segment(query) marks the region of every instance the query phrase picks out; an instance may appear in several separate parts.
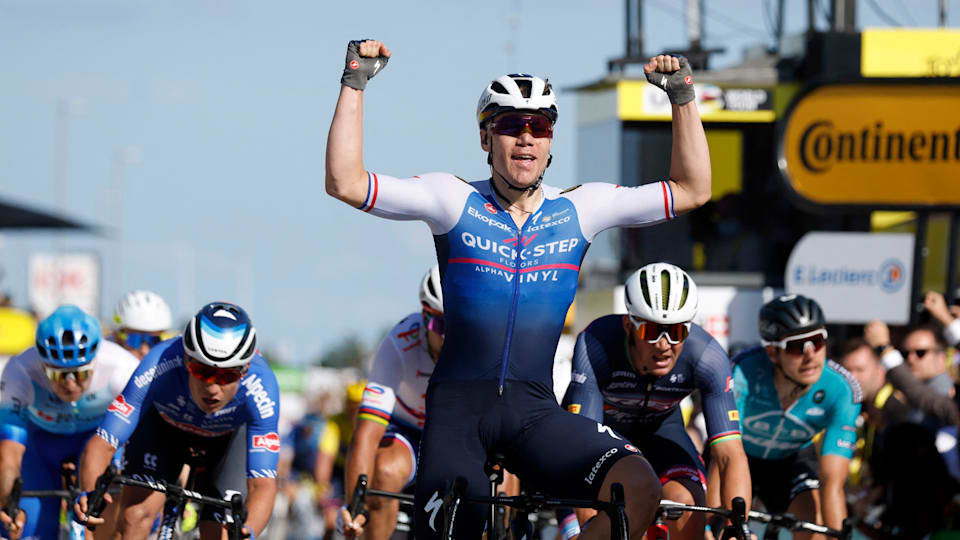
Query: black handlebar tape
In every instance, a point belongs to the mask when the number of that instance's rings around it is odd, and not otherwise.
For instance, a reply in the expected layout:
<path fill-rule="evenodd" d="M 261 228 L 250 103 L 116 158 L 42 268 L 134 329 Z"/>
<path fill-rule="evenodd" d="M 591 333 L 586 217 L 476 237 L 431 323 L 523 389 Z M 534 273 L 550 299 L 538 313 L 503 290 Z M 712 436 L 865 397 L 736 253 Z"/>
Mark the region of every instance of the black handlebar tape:
<path fill-rule="evenodd" d="M 368 483 L 367 475 L 361 473 L 358 478 L 352 497 L 351 503 L 348 507 L 348 511 L 352 519 L 364 512 Z"/>
<path fill-rule="evenodd" d="M 95 489 L 87 495 L 87 499 L 88 517 L 99 517 L 105 509 L 107 503 L 104 497 L 114 479 L 118 473 L 116 466 L 111 464 L 103 474 L 97 479 Z M 87 528 L 92 531 L 97 527 L 94 525 L 87 525 Z"/>
<path fill-rule="evenodd" d="M 246 511 L 244 507 L 243 499 L 242 495 L 238 493 L 234 493 L 230 500 L 232 521 L 232 530 L 229 536 L 232 540 L 234 539 L 239 540 L 243 538 L 242 529 L 246 519 Z"/>
<path fill-rule="evenodd" d="M 5 511 L 10 518 L 15 522 L 20 511 L 19 504 L 23 488 L 23 481 L 21 477 L 17 477 L 14 482 L 5 507 Z"/>

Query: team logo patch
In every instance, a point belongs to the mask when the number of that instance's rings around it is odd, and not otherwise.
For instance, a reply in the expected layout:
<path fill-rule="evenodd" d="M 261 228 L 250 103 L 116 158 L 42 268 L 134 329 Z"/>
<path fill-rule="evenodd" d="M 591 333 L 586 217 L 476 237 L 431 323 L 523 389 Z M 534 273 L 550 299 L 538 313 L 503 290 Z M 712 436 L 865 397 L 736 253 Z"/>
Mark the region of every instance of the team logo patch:
<path fill-rule="evenodd" d="M 631 452 L 639 453 L 639 450 L 634 446 L 630 444 L 625 444 L 624 447 L 627 450 Z"/>
<path fill-rule="evenodd" d="M 108 408 L 108 411 L 112 411 L 128 418 L 135 408 L 126 402 L 124 396 L 120 393 L 112 402 Z"/>
<path fill-rule="evenodd" d="M 814 403 L 822 403 L 825 397 L 825 394 L 824 390 L 819 390 L 814 394 L 813 399 Z"/>
<path fill-rule="evenodd" d="M 262 448 L 274 453 L 279 452 L 280 446 L 280 440 L 279 435 L 275 432 L 271 432 L 264 435 L 255 435 L 253 438 L 253 448 Z"/>
<path fill-rule="evenodd" d="M 489 213 L 493 214 L 497 214 L 498 212 L 495 206 L 490 203 L 486 203 L 485 202 L 484 207 Z"/>
<path fill-rule="evenodd" d="M 730 421 L 739 421 L 740 419 L 739 411 L 737 410 L 729 410 L 728 413 L 728 417 Z"/>
<path fill-rule="evenodd" d="M 359 64 L 357 60 L 351 60 L 350 63 L 350 68 L 355 70 L 359 68 Z"/>
<path fill-rule="evenodd" d="M 685 83 L 688 85 L 692 84 L 692 76 L 689 76 L 689 75 L 685 77 Z"/>
<path fill-rule="evenodd" d="M 581 404 L 571 404 L 567 406 L 567 410 L 572 413 L 577 414 L 579 414 L 581 409 Z"/>

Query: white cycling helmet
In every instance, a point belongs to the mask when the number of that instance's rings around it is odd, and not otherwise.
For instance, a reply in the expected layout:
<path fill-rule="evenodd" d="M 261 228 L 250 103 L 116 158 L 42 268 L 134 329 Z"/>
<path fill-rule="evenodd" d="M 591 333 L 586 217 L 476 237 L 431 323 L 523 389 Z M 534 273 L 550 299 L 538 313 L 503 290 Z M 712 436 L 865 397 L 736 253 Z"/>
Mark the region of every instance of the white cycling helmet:
<path fill-rule="evenodd" d="M 438 265 L 434 265 L 423 277 L 420 284 L 419 295 L 420 302 L 424 305 L 442 313 L 443 311 L 443 297 L 440 274 Z"/>
<path fill-rule="evenodd" d="M 500 113 L 509 110 L 528 110 L 541 112 L 549 118 L 551 122 L 556 123 L 558 112 L 555 94 L 548 80 L 528 74 L 510 74 L 501 76 L 487 85 L 480 98 L 477 109 L 477 123 L 482 127 L 487 120 Z"/>
<path fill-rule="evenodd" d="M 697 287 L 688 274 L 678 267 L 667 263 L 652 263 L 641 268 L 628 277 L 625 284 L 625 301 L 628 312 L 634 317 L 648 321 L 667 324 L 688 322 L 692 320 L 696 313 L 698 305 Z"/>
<path fill-rule="evenodd" d="M 154 292 L 142 290 L 135 290 L 124 295 L 115 308 L 113 319 L 118 328 L 125 328 L 145 332 L 165 331 L 173 326 L 171 310 L 163 298 Z"/>

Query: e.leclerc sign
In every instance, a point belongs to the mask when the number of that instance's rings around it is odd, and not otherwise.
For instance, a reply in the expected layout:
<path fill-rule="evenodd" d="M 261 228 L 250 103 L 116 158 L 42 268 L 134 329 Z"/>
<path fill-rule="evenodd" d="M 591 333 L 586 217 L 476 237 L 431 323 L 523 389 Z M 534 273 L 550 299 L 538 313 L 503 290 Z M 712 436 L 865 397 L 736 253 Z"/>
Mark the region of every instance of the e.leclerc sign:
<path fill-rule="evenodd" d="M 785 287 L 788 293 L 801 294 L 815 299 L 822 306 L 828 323 L 865 323 L 875 318 L 893 324 L 909 323 L 914 235 L 904 233 L 811 232 L 802 237 L 792 251 L 787 263 L 785 279 Z"/>
<path fill-rule="evenodd" d="M 868 83 L 819 86 L 801 95 L 793 104 L 782 133 L 779 166 L 795 192 L 816 203 L 830 205 L 860 205 L 910 208 L 960 206 L 960 85 L 913 83 Z"/>

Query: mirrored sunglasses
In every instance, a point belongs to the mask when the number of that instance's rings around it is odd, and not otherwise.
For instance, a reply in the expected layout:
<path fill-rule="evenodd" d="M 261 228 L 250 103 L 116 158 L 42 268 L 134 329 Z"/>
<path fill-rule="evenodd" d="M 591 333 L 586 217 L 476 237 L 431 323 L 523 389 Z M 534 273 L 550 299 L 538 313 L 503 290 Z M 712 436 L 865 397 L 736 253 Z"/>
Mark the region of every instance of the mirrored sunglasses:
<path fill-rule="evenodd" d="M 219 368 L 198 362 L 194 360 L 187 359 L 186 366 L 189 373 L 194 377 L 205 383 L 223 385 L 232 383 L 238 381 L 246 374 L 246 368 Z"/>
<path fill-rule="evenodd" d="M 146 344 L 148 348 L 151 348 L 163 340 L 162 335 L 156 335 L 151 333 L 128 330 L 120 330 L 116 333 L 118 337 L 125 346 L 131 349 L 138 349 L 144 344 Z"/>
<path fill-rule="evenodd" d="M 642 320 L 631 316 L 630 320 L 634 324 L 636 337 L 651 344 L 656 343 L 665 335 L 669 344 L 678 344 L 684 341 L 688 336 L 690 331 L 691 323 L 687 322 L 664 324 L 656 323 Z"/>
<path fill-rule="evenodd" d="M 828 335 L 826 328 L 822 328 L 806 333 L 788 337 L 781 341 L 769 342 L 764 341 L 764 345 L 771 345 L 783 349 L 787 354 L 798 355 L 803 354 L 808 344 L 811 346 L 814 352 L 818 351 L 825 346 Z"/>
<path fill-rule="evenodd" d="M 61 384 L 72 378 L 78 384 L 82 384 L 93 375 L 93 364 L 89 364 L 74 368 L 61 368 L 44 365 L 44 370 L 47 377 L 52 383 Z"/>
<path fill-rule="evenodd" d="M 488 126 L 495 134 L 515 137 L 519 137 L 523 132 L 528 131 L 534 138 L 552 138 L 553 132 L 553 124 L 546 117 L 537 114 L 521 115 L 514 115 L 508 114 L 497 118 Z"/>

